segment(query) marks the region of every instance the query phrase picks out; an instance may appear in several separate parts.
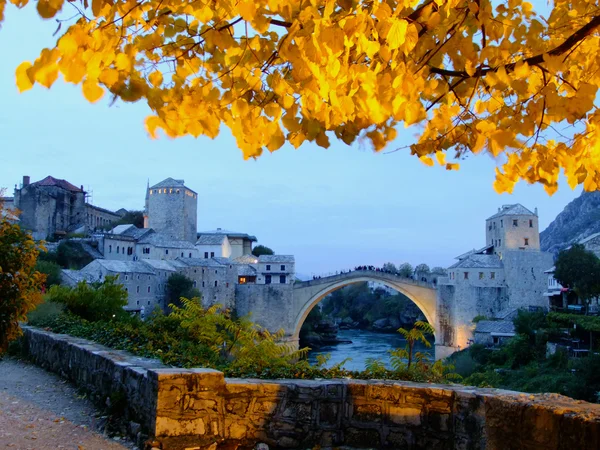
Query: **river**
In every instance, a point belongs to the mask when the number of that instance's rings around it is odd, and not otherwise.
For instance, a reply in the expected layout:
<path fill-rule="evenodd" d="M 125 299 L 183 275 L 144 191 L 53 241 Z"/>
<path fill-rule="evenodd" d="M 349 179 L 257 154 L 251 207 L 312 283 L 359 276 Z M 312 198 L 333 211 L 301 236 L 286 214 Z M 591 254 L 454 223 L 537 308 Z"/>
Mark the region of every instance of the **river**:
<path fill-rule="evenodd" d="M 350 344 L 339 344 L 320 348 L 309 352 L 308 359 L 311 364 L 315 364 L 317 355 L 326 354 L 330 354 L 331 357 L 326 366 L 331 367 L 349 357 L 350 361 L 346 362 L 343 367 L 349 370 L 354 370 L 361 371 L 365 369 L 365 363 L 368 358 L 377 358 L 382 359 L 390 368 L 388 351 L 396 348 L 405 347 L 406 341 L 397 333 L 380 333 L 364 330 L 340 330 L 338 333 L 338 339 L 349 340 L 353 342 Z M 433 356 L 433 348 L 427 349 L 421 342 L 415 345 L 415 351 L 428 352 Z"/>

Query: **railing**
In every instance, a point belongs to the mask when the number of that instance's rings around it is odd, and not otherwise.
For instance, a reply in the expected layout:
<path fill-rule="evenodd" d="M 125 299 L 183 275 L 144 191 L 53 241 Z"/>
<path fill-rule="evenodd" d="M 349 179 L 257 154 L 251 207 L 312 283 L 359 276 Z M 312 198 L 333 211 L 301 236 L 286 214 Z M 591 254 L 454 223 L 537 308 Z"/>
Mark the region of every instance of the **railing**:
<path fill-rule="evenodd" d="M 317 276 L 313 275 L 313 279 L 296 283 L 294 284 L 299 287 L 310 286 L 332 281 L 339 279 L 343 279 L 362 276 L 372 277 L 376 280 L 377 277 L 400 280 L 405 283 L 435 289 L 435 284 L 416 280 L 400 276 L 391 272 L 380 270 L 349 270 L 347 271 L 343 271 Z"/>

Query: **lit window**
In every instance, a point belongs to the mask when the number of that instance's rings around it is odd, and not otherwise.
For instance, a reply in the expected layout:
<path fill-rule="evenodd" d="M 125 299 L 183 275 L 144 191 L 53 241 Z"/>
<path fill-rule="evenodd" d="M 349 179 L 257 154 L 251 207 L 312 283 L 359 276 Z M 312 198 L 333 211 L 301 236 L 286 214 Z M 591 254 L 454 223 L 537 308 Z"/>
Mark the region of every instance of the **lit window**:
<path fill-rule="evenodd" d="M 245 284 L 247 281 L 246 277 L 239 277 L 239 284 Z"/>
<path fill-rule="evenodd" d="M 468 272 L 464 272 L 464 277 L 465 281 L 467 279 L 469 279 L 469 274 Z"/>

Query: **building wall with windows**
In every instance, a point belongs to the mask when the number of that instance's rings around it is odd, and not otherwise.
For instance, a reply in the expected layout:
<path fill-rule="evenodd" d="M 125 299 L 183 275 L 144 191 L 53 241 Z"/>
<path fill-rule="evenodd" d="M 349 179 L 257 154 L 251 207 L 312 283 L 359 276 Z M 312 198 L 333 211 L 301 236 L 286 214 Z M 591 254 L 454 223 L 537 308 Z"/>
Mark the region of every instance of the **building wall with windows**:
<path fill-rule="evenodd" d="M 494 246 L 494 252 L 500 254 L 507 250 L 513 250 L 540 251 L 539 223 L 538 219 L 537 210 L 533 212 L 519 204 L 502 206 L 497 213 L 486 220 L 486 244 Z"/>
<path fill-rule="evenodd" d="M 90 204 L 85 204 L 85 215 L 86 213 L 85 221 L 88 231 L 96 231 L 100 229 L 105 229 L 111 226 L 112 223 L 120 220 L 122 216 L 116 213 Z"/>
<path fill-rule="evenodd" d="M 103 255 L 105 259 L 127 261 L 134 261 L 137 253 L 135 240 L 131 238 L 115 235 L 105 234 L 103 241 Z"/>
<path fill-rule="evenodd" d="M 135 246 L 135 252 L 139 259 L 173 260 L 180 258 L 197 258 L 199 255 L 197 249 L 184 247 L 184 248 L 173 246 L 158 246 L 148 243 L 137 243 Z"/>
<path fill-rule="evenodd" d="M 289 255 L 260 255 L 256 267 L 257 275 L 256 284 L 293 284 L 295 277 L 295 261 L 293 256 Z"/>

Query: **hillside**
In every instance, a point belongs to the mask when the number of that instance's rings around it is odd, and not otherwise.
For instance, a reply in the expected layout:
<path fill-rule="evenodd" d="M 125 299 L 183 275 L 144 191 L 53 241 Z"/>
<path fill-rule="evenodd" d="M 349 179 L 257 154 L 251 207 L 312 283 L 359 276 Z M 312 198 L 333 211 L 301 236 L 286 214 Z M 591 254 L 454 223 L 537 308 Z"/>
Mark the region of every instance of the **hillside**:
<path fill-rule="evenodd" d="M 541 249 L 556 254 L 569 245 L 577 241 L 600 231 L 600 191 L 593 192 L 584 192 L 577 198 L 568 204 L 565 208 L 545 230 L 541 232 L 540 236 L 541 240 Z"/>

